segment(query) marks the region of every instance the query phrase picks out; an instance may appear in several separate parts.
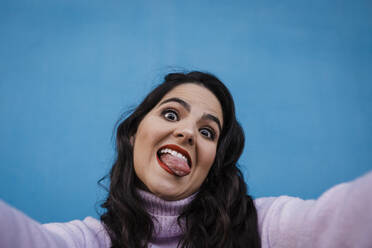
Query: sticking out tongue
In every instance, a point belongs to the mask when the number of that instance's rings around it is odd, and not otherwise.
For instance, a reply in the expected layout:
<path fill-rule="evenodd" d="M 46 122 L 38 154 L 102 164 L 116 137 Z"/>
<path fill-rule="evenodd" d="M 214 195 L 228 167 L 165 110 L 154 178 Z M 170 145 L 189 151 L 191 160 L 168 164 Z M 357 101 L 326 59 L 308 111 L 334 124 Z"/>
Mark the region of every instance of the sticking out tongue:
<path fill-rule="evenodd" d="M 180 176 L 185 176 L 189 174 L 190 172 L 190 168 L 186 161 L 182 159 L 167 153 L 160 155 L 160 157 L 161 161 L 176 175 L 182 177 Z"/>

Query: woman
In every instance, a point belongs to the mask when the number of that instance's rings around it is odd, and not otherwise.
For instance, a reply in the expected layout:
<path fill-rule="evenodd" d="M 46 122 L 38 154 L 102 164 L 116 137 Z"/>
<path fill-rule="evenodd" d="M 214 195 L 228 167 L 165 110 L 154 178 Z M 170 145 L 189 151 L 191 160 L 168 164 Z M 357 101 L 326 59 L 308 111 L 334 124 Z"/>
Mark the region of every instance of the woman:
<path fill-rule="evenodd" d="M 117 160 L 112 169 L 109 199 L 102 206 L 109 211 L 100 218 L 106 226 L 114 247 L 136 247 L 143 243 L 157 242 L 152 236 L 154 226 L 148 209 L 144 209 L 146 194 L 138 194 L 138 188 L 154 194 L 162 199 L 170 201 L 185 199 L 190 202 L 181 214 L 179 221 L 185 221 L 184 230 L 172 238 L 172 245 L 176 245 L 180 239 L 184 247 L 241 247 L 246 246 L 259 247 L 259 241 L 256 212 L 252 199 L 246 195 L 246 188 L 240 172 L 236 165 L 244 145 L 244 134 L 236 119 L 232 97 L 226 87 L 214 76 L 198 72 L 193 72 L 186 74 L 176 73 L 165 76 L 165 82 L 152 91 L 129 117 L 119 125 L 117 132 Z M 174 153 L 182 154 L 187 158 L 185 163 L 182 158 L 175 161 L 175 157 L 168 153 L 167 149 Z M 195 199 L 191 201 L 190 196 Z M 162 238 L 159 242 L 164 242 Z"/>
<path fill-rule="evenodd" d="M 291 197 L 264 198 L 253 201 L 247 194 L 240 170 L 236 167 L 236 163 L 243 149 L 244 143 L 244 134 L 236 119 L 232 97 L 226 87 L 215 77 L 209 74 L 198 72 L 184 73 L 174 73 L 167 75 L 164 82 L 152 91 L 136 109 L 117 127 L 117 158 L 110 173 L 110 185 L 109 194 L 102 207 L 107 210 L 101 217 L 101 222 L 89 217 L 82 221 L 77 221 L 40 225 L 4 203 L 0 203 L 0 247 L 178 247 L 253 247 L 372 247 L 372 239 L 369 234 L 372 229 L 372 220 L 371 216 L 372 200 L 369 190 L 372 185 L 372 173 L 351 183 L 339 185 L 331 189 L 316 201 L 305 201 Z"/>

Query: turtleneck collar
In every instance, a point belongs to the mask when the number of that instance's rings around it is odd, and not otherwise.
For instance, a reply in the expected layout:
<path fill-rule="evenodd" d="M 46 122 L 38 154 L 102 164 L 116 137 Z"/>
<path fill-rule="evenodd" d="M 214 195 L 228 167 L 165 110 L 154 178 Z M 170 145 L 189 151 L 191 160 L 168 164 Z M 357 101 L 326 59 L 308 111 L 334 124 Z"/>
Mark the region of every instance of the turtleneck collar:
<path fill-rule="evenodd" d="M 176 216 L 178 217 L 181 213 L 184 207 L 190 203 L 195 197 L 197 193 L 195 193 L 192 195 L 184 199 L 173 201 L 168 201 L 164 200 L 157 196 L 149 192 L 139 189 L 138 190 L 139 194 L 143 200 L 145 204 L 145 208 L 151 215 L 170 216 Z"/>
<path fill-rule="evenodd" d="M 177 218 L 181 213 L 185 206 L 187 206 L 195 197 L 198 193 L 195 193 L 187 198 L 175 201 L 166 201 L 151 193 L 140 189 L 137 189 L 140 196 L 144 202 L 145 208 L 152 217 L 153 219 L 155 230 L 154 241 L 160 241 L 166 239 L 179 240 L 182 235 L 182 228 L 178 225 Z"/>

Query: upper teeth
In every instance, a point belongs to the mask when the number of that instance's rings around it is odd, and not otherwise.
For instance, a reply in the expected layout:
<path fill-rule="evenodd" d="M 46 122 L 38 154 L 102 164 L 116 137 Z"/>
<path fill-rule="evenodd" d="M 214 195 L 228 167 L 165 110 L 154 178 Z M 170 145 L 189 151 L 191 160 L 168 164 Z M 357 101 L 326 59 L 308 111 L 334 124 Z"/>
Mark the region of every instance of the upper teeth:
<path fill-rule="evenodd" d="M 172 155 L 173 156 L 175 156 L 184 160 L 187 162 L 187 158 L 185 156 L 178 152 L 167 148 L 160 150 L 160 153 L 168 153 Z"/>

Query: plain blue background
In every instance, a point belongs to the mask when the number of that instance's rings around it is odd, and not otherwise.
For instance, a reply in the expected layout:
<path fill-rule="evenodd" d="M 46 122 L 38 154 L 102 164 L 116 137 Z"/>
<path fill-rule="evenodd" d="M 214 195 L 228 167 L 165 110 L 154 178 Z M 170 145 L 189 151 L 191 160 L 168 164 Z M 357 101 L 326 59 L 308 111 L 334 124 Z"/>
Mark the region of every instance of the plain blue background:
<path fill-rule="evenodd" d="M 355 178 L 372 169 L 372 2 L 359 0 L 351 1 L 277 1 L 46 1 L 2 1 L 0 7 L 0 197 L 40 222 L 64 221 L 96 214 L 96 203 L 106 195 L 95 183 L 109 171 L 114 157 L 112 137 L 115 122 L 128 107 L 138 104 L 148 91 L 158 84 L 167 72 L 180 69 L 209 71 L 221 78 L 231 90 L 236 101 L 238 117 L 246 132 L 246 146 L 240 162 L 252 195 L 256 197 L 286 194 L 313 199 L 335 184 Z"/>

